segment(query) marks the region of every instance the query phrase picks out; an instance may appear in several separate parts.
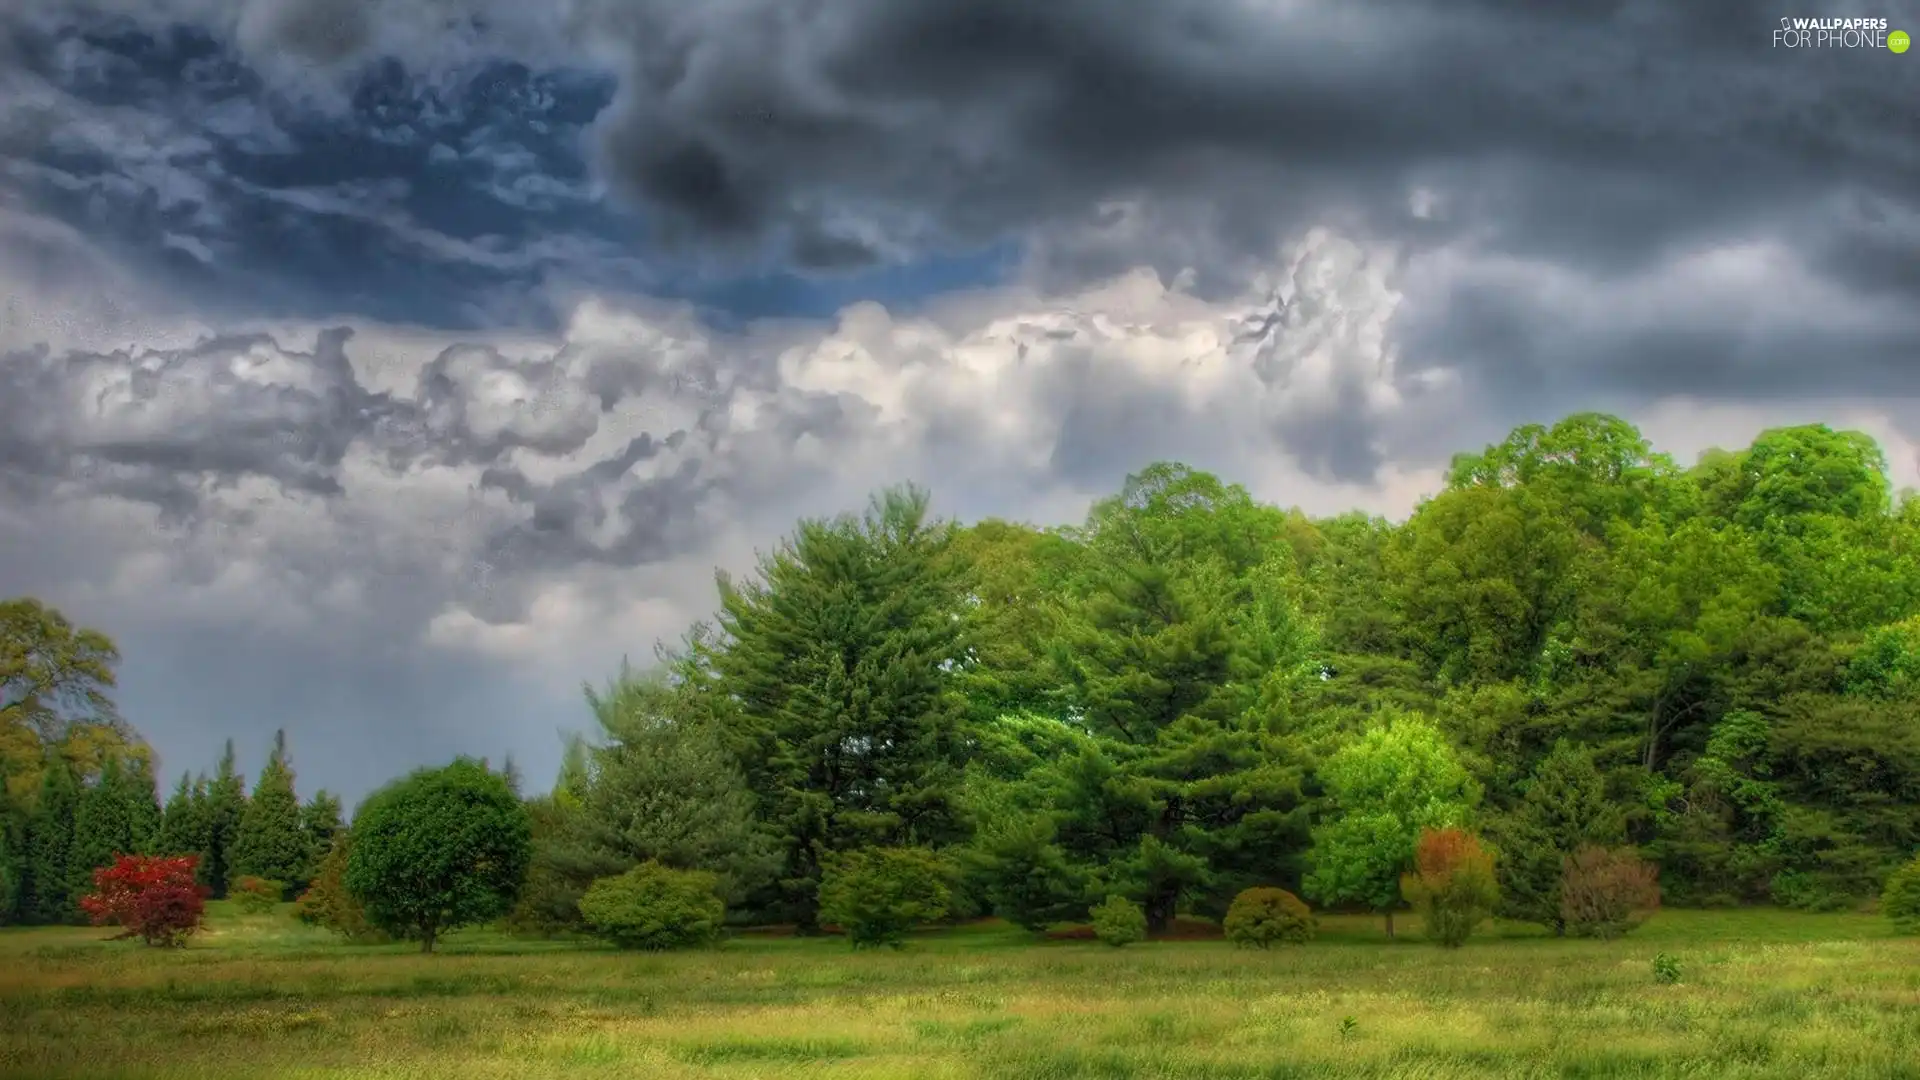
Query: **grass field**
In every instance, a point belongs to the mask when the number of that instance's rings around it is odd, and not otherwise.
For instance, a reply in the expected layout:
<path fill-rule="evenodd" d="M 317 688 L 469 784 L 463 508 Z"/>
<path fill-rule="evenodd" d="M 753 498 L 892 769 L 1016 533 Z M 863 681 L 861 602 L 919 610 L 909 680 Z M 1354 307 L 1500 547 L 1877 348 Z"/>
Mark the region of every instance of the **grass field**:
<path fill-rule="evenodd" d="M 87 929 L 0 930 L 0 1076 L 237 1078 L 632 1077 L 992 1078 L 1521 1077 L 1920 1077 L 1920 941 L 1893 939 L 1873 916 L 1666 911 L 1630 939 L 1606 944 L 1499 931 L 1450 953 L 1407 937 L 1388 944 L 1373 920 L 1332 918 L 1312 946 L 1261 954 L 1210 942 L 1152 943 L 1118 950 L 1079 941 L 1038 944 L 996 923 L 927 934 L 901 953 L 854 954 L 838 941 L 742 937 L 713 952 L 644 956 L 474 932 L 449 938 L 441 955 L 420 956 L 408 946 L 348 947 L 298 925 L 286 914 L 240 916 L 216 909 L 207 932 L 184 951 L 152 950 Z M 1680 961 L 1679 983 L 1657 983 L 1650 959 L 1664 951 Z"/>

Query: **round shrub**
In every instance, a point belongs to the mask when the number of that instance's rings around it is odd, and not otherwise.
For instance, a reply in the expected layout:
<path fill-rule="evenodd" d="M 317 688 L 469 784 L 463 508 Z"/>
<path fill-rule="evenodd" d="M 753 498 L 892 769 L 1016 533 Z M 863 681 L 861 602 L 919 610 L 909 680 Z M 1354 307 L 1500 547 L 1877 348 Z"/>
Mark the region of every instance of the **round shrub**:
<path fill-rule="evenodd" d="M 1223 922 L 1223 931 L 1229 942 L 1242 947 L 1268 948 L 1275 944 L 1304 944 L 1313 938 L 1318 924 L 1307 904 L 1286 890 L 1270 887 L 1255 887 L 1242 891 L 1232 902 Z"/>
<path fill-rule="evenodd" d="M 918 848 L 877 848 L 832 855 L 825 865 L 819 892 L 819 917 L 822 922 L 839 926 L 856 948 L 875 945 L 902 946 L 907 935 L 915 926 L 943 918 L 951 908 L 951 869 L 932 852 Z"/>
<path fill-rule="evenodd" d="M 1562 916 L 1567 932 L 1574 936 L 1610 939 L 1633 930 L 1658 910 L 1660 899 L 1657 867 L 1640 859 L 1629 849 L 1609 849 L 1588 845 L 1566 858 L 1562 884 Z"/>
<path fill-rule="evenodd" d="M 229 890 L 229 897 L 242 912 L 250 914 L 261 914 L 272 910 L 280 901 L 284 892 L 284 885 L 280 882 L 252 875 L 245 875 L 234 880 Z"/>
<path fill-rule="evenodd" d="M 1142 941 L 1146 938 L 1147 924 L 1143 909 L 1139 904 L 1122 896 L 1114 895 L 1092 909 L 1090 916 L 1096 938 L 1106 944 L 1117 947 Z"/>
<path fill-rule="evenodd" d="M 718 876 L 706 871 L 677 870 L 650 861 L 617 876 L 596 879 L 578 903 L 583 919 L 594 934 L 624 949 L 650 950 L 685 948 L 710 944 L 718 937 L 724 921 L 725 906 L 718 894 Z"/>
<path fill-rule="evenodd" d="M 1881 899 L 1881 911 L 1891 920 L 1898 931 L 1904 934 L 1920 934 L 1920 856 L 1892 872 L 1886 882 Z"/>

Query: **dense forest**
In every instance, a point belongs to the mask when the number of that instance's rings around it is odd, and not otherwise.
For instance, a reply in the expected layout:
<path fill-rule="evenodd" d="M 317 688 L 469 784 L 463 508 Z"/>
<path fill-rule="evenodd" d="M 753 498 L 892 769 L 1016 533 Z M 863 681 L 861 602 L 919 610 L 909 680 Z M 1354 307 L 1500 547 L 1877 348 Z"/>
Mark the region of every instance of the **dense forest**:
<path fill-rule="evenodd" d="M 1777 429 L 1684 468 L 1619 419 L 1583 413 L 1454 460 L 1445 487 L 1400 524 L 1355 513 L 1323 520 L 1256 502 L 1243 488 L 1176 464 L 1150 466 L 1071 529 L 941 521 L 919 489 L 882 492 L 864 514 L 802 522 L 745 577 L 719 576 L 718 616 L 659 653 L 660 664 L 587 693 L 594 732 L 571 744 L 553 790 L 527 794 L 534 854 L 511 924 L 535 932 L 569 928 L 588 884 L 647 861 L 717 874 L 736 921 L 819 925 L 822 870 L 843 854 L 873 848 L 928 848 L 954 867 L 963 914 L 996 913 L 1035 928 L 1079 918 L 1114 893 L 1137 900 L 1154 929 L 1185 913 L 1216 918 L 1243 887 L 1276 884 L 1325 904 L 1392 910 L 1400 865 L 1373 866 L 1381 837 L 1422 824 L 1471 826 L 1497 855 L 1507 915 L 1553 924 L 1551 892 L 1564 856 L 1585 845 L 1630 847 L 1655 864 L 1667 903 L 1836 909 L 1870 900 L 1891 868 L 1920 849 L 1920 498 L 1893 493 L 1883 452 L 1869 436 L 1817 426 Z M 66 921 L 90 871 L 117 850 L 194 853 L 210 888 L 253 874 L 298 892 L 345 833 L 336 800 L 298 801 L 283 741 L 249 791 L 229 753 L 212 776 L 183 775 L 162 807 L 150 752 L 111 706 L 113 643 L 30 600 L 5 605 L 0 908 L 8 921 Z"/>

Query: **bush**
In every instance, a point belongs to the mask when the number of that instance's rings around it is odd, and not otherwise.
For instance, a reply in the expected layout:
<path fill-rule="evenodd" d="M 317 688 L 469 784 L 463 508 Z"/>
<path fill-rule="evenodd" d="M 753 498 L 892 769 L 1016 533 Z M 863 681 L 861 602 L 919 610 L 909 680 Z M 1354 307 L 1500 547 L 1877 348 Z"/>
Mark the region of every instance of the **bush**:
<path fill-rule="evenodd" d="M 424 952 L 431 952 L 441 934 L 463 925 L 490 921 L 511 911 L 531 857 L 530 824 L 526 807 L 504 777 L 465 757 L 443 767 L 418 770 L 367 797 L 355 814 L 345 880 L 372 924 L 391 934 L 420 941 Z"/>
<path fill-rule="evenodd" d="M 1881 910 L 1893 923 L 1897 931 L 1904 934 L 1920 934 L 1920 856 L 1894 871 L 1888 878 L 1881 899 Z"/>
<path fill-rule="evenodd" d="M 1634 854 L 1630 849 L 1582 848 L 1566 860 L 1562 886 L 1562 914 L 1569 934 L 1607 939 L 1629 932 L 1658 910 L 1660 899 L 1657 869 Z"/>
<path fill-rule="evenodd" d="M 913 927 L 945 917 L 950 907 L 952 894 L 949 869 L 933 852 L 917 848 L 875 848 L 829 856 L 826 862 L 819 891 L 819 916 L 822 922 L 840 926 L 855 947 L 879 945 L 900 946 Z"/>
<path fill-rule="evenodd" d="M 1662 952 L 1653 957 L 1652 968 L 1656 982 L 1665 985 L 1675 984 L 1680 980 L 1681 974 L 1680 966 L 1677 959 L 1669 954 Z"/>
<path fill-rule="evenodd" d="M 1274 944 L 1304 944 L 1314 936 L 1317 923 L 1308 905 L 1286 890 L 1268 887 L 1256 887 L 1242 891 L 1233 900 L 1223 922 L 1223 931 L 1229 941 L 1239 946 L 1265 949 Z"/>
<path fill-rule="evenodd" d="M 711 944 L 722 931 L 726 906 L 718 894 L 718 876 L 706 871 L 678 870 L 650 861 L 616 876 L 598 879 L 587 889 L 578 907 L 591 932 L 623 949 L 664 950 Z"/>
<path fill-rule="evenodd" d="M 228 896 L 242 912 L 253 914 L 269 912 L 280 902 L 284 892 L 284 885 L 280 882 L 250 875 L 237 878 L 230 886 Z"/>
<path fill-rule="evenodd" d="M 81 899 L 80 905 L 96 925 L 115 923 L 125 928 L 126 936 L 139 936 L 150 946 L 180 947 L 202 926 L 206 890 L 195 881 L 196 856 L 166 857 L 121 855 L 112 866 L 94 870 L 93 877 L 96 892 Z"/>
<path fill-rule="evenodd" d="M 1415 848 L 1415 871 L 1402 876 L 1402 893 L 1422 918 L 1427 936 L 1444 947 L 1459 947 L 1493 913 L 1501 897 L 1493 859 L 1475 836 L 1460 829 L 1425 829 Z"/>
<path fill-rule="evenodd" d="M 350 836 L 344 832 L 336 835 L 311 884 L 296 900 L 295 917 L 303 923 L 331 930 L 354 942 L 370 943 L 386 940 L 387 936 L 369 923 L 362 906 L 345 886 Z"/>
<path fill-rule="evenodd" d="M 1140 904 L 1115 894 L 1091 910 L 1091 920 L 1095 936 L 1103 943 L 1117 947 L 1145 940 L 1147 925 L 1144 912 Z"/>

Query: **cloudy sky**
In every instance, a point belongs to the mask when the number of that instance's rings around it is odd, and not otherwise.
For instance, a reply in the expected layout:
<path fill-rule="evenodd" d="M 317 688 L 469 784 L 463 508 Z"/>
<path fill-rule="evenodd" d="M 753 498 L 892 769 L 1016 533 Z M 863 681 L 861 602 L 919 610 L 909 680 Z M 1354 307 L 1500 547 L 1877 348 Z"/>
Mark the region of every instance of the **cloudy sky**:
<path fill-rule="evenodd" d="M 1682 459 L 1780 423 L 1823 420 L 1875 433 L 1907 485 L 1920 464 L 1920 51 L 1773 47 L 1782 16 L 1868 16 L 1920 33 L 1920 3 L 1573 0 L 913 0 L 8 0 L 0 25 L 0 595 L 35 593 L 122 642 L 124 707 L 172 771 L 209 766 L 228 735 L 255 771 L 274 727 L 287 727 L 304 791 L 322 784 L 356 797 L 412 764 L 511 751 L 540 785 L 558 762 L 558 731 L 584 723 L 577 690 L 709 612 L 714 567 L 742 570 L 799 517 L 855 509 L 877 485 L 920 480 L 949 515 L 1068 522 L 1150 460 L 1174 457 L 1218 472 L 1276 503 L 1403 515 L 1435 488 L 1447 455 L 1578 409 L 1617 411 Z"/>

